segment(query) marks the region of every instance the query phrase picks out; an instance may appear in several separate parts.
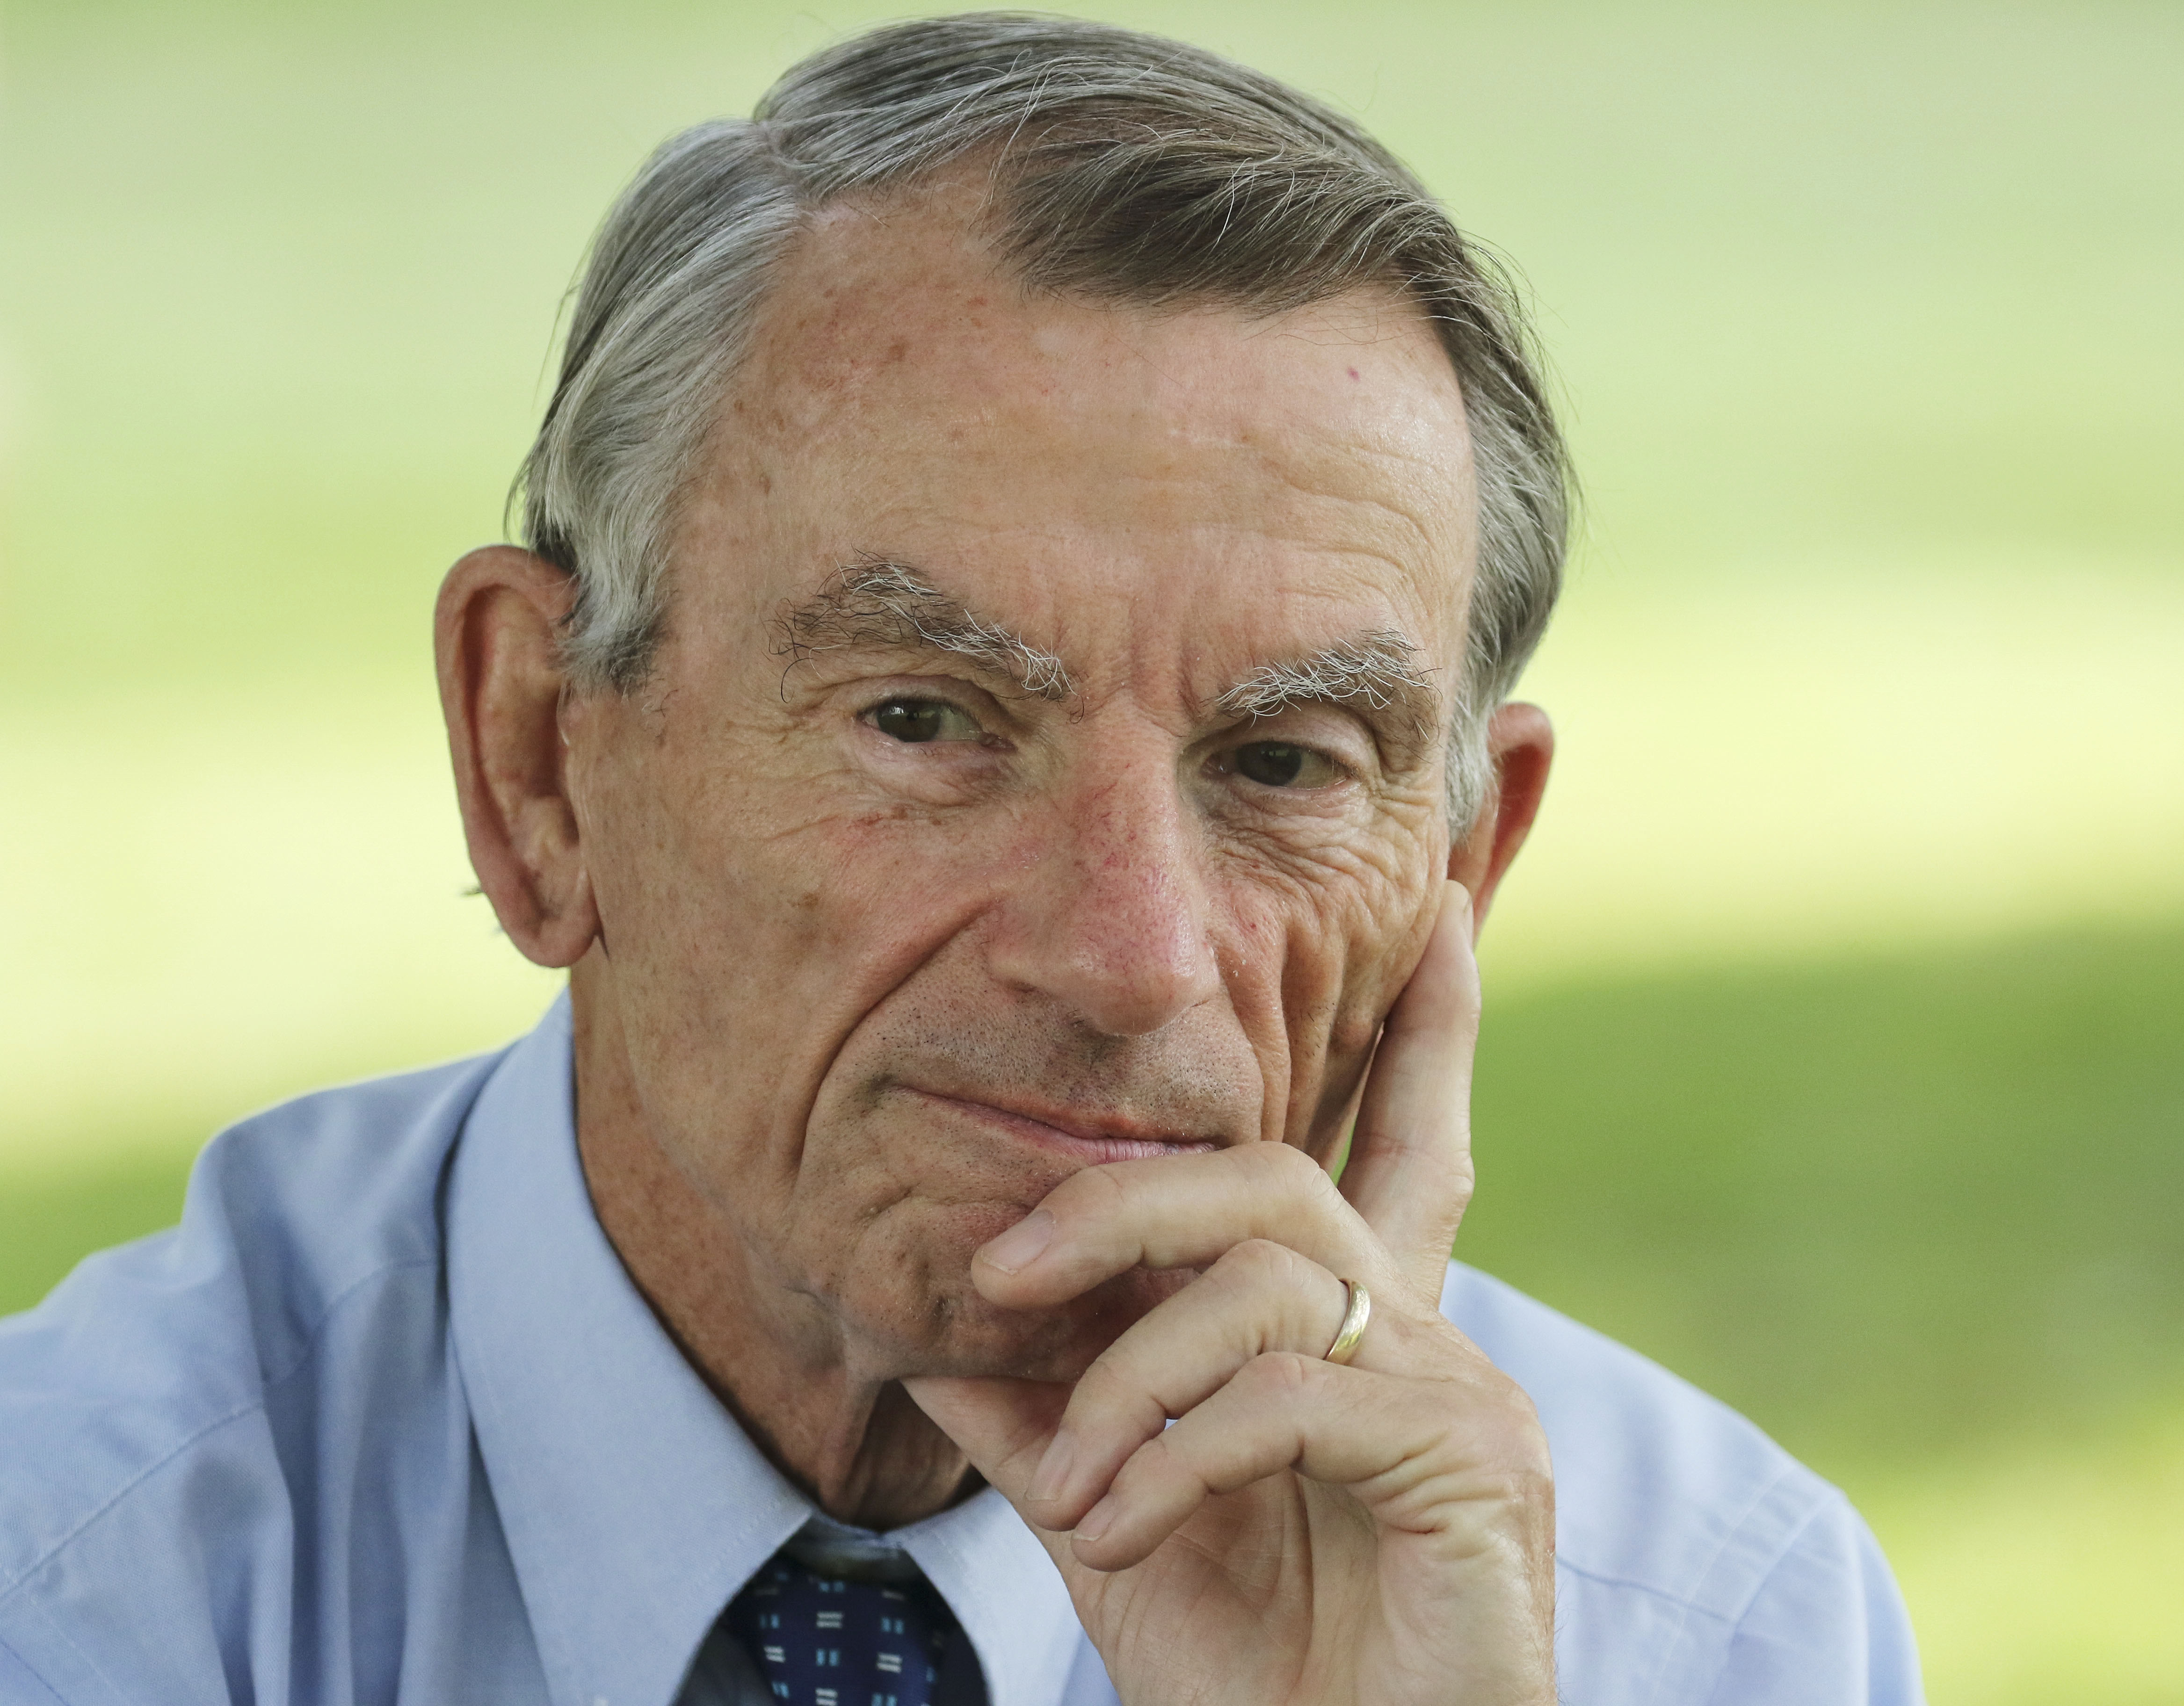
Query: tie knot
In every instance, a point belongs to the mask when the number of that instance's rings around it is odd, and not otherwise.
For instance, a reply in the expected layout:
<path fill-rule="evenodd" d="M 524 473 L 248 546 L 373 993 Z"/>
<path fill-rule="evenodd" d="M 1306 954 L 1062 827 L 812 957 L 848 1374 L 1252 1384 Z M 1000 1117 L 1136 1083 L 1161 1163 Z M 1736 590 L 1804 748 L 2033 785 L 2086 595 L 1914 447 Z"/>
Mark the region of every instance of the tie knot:
<path fill-rule="evenodd" d="M 785 1551 L 771 1560 L 732 1602 L 723 1620 L 744 1648 L 776 1698 L 788 1706 L 929 1706 L 950 1641 L 959 1630 L 944 1600 L 921 1575 L 896 1580 L 849 1579 L 821 1574 Z"/>

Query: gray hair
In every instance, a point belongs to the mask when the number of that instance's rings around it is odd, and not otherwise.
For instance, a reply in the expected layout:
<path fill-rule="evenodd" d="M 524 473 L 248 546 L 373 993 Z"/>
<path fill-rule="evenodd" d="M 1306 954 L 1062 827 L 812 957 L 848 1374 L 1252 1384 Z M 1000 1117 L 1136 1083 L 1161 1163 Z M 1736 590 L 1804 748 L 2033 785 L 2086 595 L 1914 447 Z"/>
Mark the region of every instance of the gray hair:
<path fill-rule="evenodd" d="M 1454 830 L 1471 825 L 1489 784 L 1485 727 L 1537 646 L 1559 590 L 1568 513 L 1567 463 L 1513 287 L 1401 163 L 1350 119 L 1262 75 L 1185 44 L 1103 25 L 1018 14 L 981 13 L 882 27 L 811 56 L 783 75 L 748 119 L 699 124 L 664 143 L 617 201 L 599 233 L 573 308 L 556 390 L 519 479 L 525 542 L 577 583 L 562 652 L 573 683 L 627 692 L 647 676 L 666 623 L 668 544 L 678 504 L 783 258 L 815 211 L 851 194 L 906 189 L 972 153 L 991 153 L 999 252 L 1026 285 L 1090 299 L 1151 306 L 1228 305 L 1271 315 L 1378 284 L 1404 292 L 1433 320 L 1463 391 L 1477 475 L 1479 560 L 1470 600 L 1463 676 L 1453 692 L 1447 803 Z"/>

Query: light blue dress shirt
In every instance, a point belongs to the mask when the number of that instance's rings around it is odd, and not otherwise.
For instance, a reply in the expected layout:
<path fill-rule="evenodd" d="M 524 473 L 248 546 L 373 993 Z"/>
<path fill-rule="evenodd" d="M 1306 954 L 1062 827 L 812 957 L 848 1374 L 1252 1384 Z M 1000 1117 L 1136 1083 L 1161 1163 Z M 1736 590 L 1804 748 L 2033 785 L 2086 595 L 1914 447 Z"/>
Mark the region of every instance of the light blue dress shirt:
<path fill-rule="evenodd" d="M 710 1394 L 632 1288 L 593 1214 L 575 1151 L 566 999 L 526 1038 L 499 1055 L 303 1098 L 229 1130 L 203 1154 L 180 1228 L 89 1259 L 37 1309 L 0 1323 L 0 1702 L 323 1706 L 400 1702 L 421 1706 L 660 1706 L 709 1694 L 699 1648 L 728 1599 L 814 1513 Z M 1733 1414 L 1645 1360 L 1477 1272 L 1452 1264 L 1443 1308 L 1537 1403 L 1558 1475 L 1558 1652 L 1564 1700 L 1610 1706 L 1705 1702 L 1896 1706 L 1920 1698 L 1912 1638 L 1886 1562 L 1846 1500 Z M 991 1706 L 1110 1706 L 1116 1697 L 1042 1548 L 992 1491 L 893 1536 L 954 1608 L 976 1653 Z"/>

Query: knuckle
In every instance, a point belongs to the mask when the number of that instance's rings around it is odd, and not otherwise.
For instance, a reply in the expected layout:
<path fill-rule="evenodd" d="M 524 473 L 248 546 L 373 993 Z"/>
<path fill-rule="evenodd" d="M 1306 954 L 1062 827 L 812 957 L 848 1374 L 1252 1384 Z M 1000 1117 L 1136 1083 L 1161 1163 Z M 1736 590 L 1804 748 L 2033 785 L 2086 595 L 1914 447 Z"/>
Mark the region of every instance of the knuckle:
<path fill-rule="evenodd" d="M 1488 1436 L 1496 1458 L 1518 1483 L 1528 1487 L 1552 1483 L 1552 1471 L 1548 1442 L 1529 1396 L 1512 1382 L 1502 1404 L 1496 1407 L 1496 1422 Z"/>
<path fill-rule="evenodd" d="M 1226 1281 L 1256 1291 L 1266 1286 L 1293 1281 L 1303 1259 L 1293 1251 L 1271 1239 L 1251 1236 L 1232 1247 L 1217 1260 L 1212 1271 L 1221 1272 Z"/>
<path fill-rule="evenodd" d="M 1247 1146 L 1248 1164 L 1254 1173 L 1253 1191 L 1283 1220 L 1294 1216 L 1316 1220 L 1347 1214 L 1348 1206 L 1334 1180 L 1319 1163 L 1301 1149 L 1285 1142 L 1265 1142 Z"/>
<path fill-rule="evenodd" d="M 1277 1351 L 1259 1354 L 1242 1369 L 1236 1379 L 1243 1385 L 1243 1395 L 1254 1402 L 1273 1403 L 1290 1401 L 1313 1388 L 1323 1377 L 1326 1365 L 1319 1360 L 1295 1352 Z"/>
<path fill-rule="evenodd" d="M 1117 1353 L 1112 1349 L 1095 1359 L 1078 1379 L 1072 1396 L 1072 1409 L 1081 1404 L 1095 1413 L 1109 1411 L 1127 1401 L 1138 1385 L 1124 1370 L 1117 1365 Z"/>
<path fill-rule="evenodd" d="M 1133 1428 L 1141 1432 L 1156 1434 L 1166 1420 L 1166 1410 L 1158 1397 L 1135 1374 L 1101 1358 L 1088 1369 L 1072 1394 L 1067 1414 L 1072 1425 L 1082 1431 L 1103 1431 L 1109 1428 Z"/>
<path fill-rule="evenodd" d="M 1264 1142 L 1247 1146 L 1243 1152 L 1268 1187 L 1301 1195 L 1330 1183 L 1323 1169 L 1300 1148 L 1283 1142 Z"/>
<path fill-rule="evenodd" d="M 1482 1369 L 1431 1383 L 1437 1390 L 1429 1399 L 1446 1436 L 1461 1440 L 1462 1452 L 1476 1473 L 1506 1488 L 1513 1496 L 1529 1497 L 1552 1486 L 1553 1474 L 1549 1444 L 1533 1400 L 1521 1386 L 1490 1364 Z"/>
<path fill-rule="evenodd" d="M 1117 1472 L 1113 1483 L 1114 1490 L 1126 1497 L 1154 1493 L 1181 1484 L 1202 1483 L 1203 1477 L 1196 1465 L 1189 1460 L 1169 1435 L 1165 1431 L 1146 1441 L 1127 1459 Z"/>
<path fill-rule="evenodd" d="M 1254 1236 L 1229 1248 L 1206 1271 L 1202 1281 L 1215 1288 L 1230 1338 L 1248 1353 L 1272 1346 L 1311 1341 L 1323 1331 L 1329 1276 L 1306 1257 L 1276 1241 Z"/>

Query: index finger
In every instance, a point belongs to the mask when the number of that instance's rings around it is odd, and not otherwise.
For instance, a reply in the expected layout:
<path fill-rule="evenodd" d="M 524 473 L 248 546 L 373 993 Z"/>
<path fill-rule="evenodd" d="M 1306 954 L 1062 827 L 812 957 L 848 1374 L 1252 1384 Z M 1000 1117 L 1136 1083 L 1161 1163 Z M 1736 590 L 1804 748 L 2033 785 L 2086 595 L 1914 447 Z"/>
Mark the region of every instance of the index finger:
<path fill-rule="evenodd" d="M 1450 882 L 1424 954 L 1386 1020 L 1365 1086 L 1341 1183 L 1342 1192 L 1402 1266 L 1435 1297 L 1473 1185 L 1468 1103 L 1480 1005 L 1470 895 L 1460 884 Z"/>

